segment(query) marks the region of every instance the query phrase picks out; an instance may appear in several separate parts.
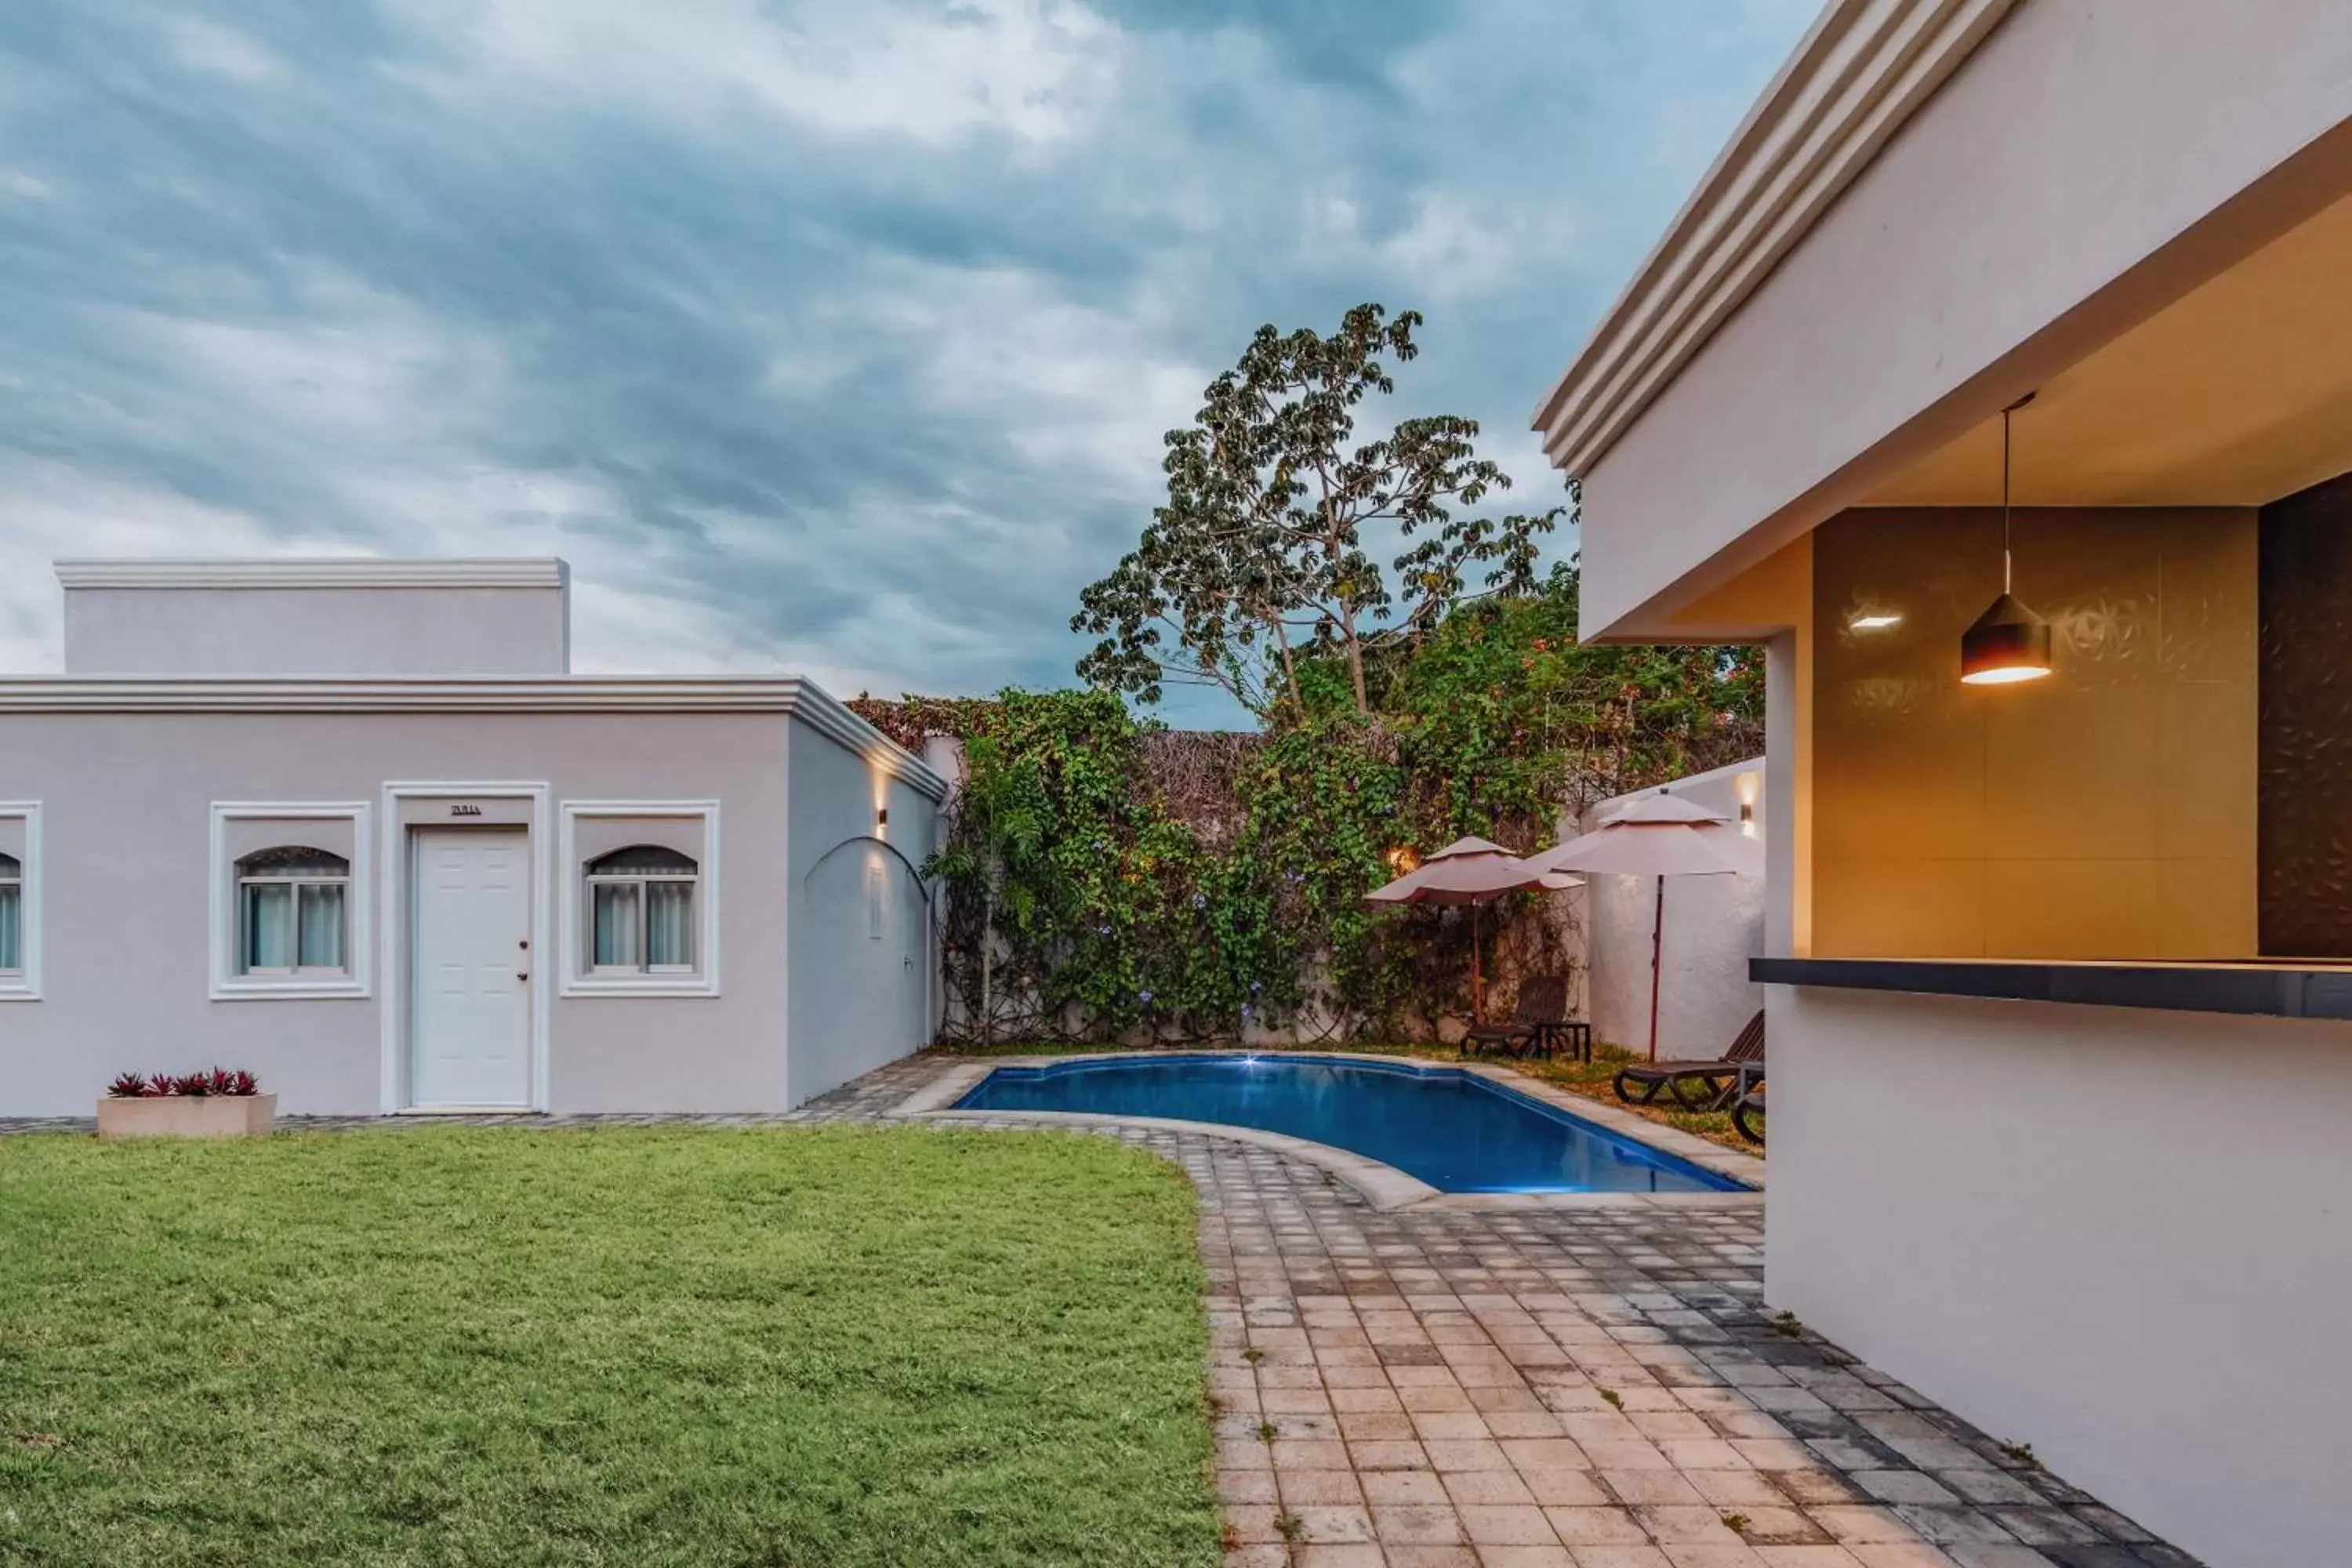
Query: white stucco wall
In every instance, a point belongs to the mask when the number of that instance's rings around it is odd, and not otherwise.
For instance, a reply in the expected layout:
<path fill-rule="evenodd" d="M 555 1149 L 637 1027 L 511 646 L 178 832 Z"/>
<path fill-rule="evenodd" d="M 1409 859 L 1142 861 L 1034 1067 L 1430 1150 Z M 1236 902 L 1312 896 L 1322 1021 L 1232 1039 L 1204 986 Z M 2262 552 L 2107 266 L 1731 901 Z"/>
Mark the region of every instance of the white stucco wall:
<path fill-rule="evenodd" d="M 562 674 L 568 667 L 568 599 L 563 587 L 541 586 L 200 588 L 78 587 L 65 594 L 65 668 L 71 674 L 248 675 L 268 677 Z"/>
<path fill-rule="evenodd" d="M 1772 987 L 1772 1181 L 1768 1214 L 1767 1300 L 2003 1440 L 2030 1443 L 2043 1464 L 2218 1568 L 2278 1568 L 2347 1561 L 2340 1498 L 2352 1424 L 2343 1365 L 2345 1307 L 2352 1283 L 2352 1024 Z"/>
<path fill-rule="evenodd" d="M 1748 960 L 1765 952 L 1766 879 L 1727 875 L 1671 879 L 1666 886 L 1659 1007 L 1658 1047 L 1661 1057 L 1712 1057 L 1722 1052 L 1763 1003 L 1762 990 L 1748 980 Z M 1580 923 L 1585 943 L 1585 1005 L 1598 1039 L 1638 1051 L 1647 1050 L 1656 879 L 1591 875 L 1581 894 Z M 1743 788 L 1753 804 L 1756 832 L 1763 833 L 1765 763 L 1760 758 L 1675 782 L 1670 791 L 1737 820 Z M 1584 815 L 1580 830 L 1594 827 L 1635 797 L 1625 796 L 1601 803 Z"/>
<path fill-rule="evenodd" d="M 797 720 L 792 725 L 790 772 L 792 852 L 786 881 L 790 900 L 790 1095 L 795 1105 L 929 1044 L 933 1028 L 937 962 L 928 900 L 917 871 L 937 847 L 940 824 L 938 804 Z M 877 823 L 877 808 L 887 807 L 888 822 Z"/>
<path fill-rule="evenodd" d="M 545 783 L 551 819 L 565 800 L 721 802 L 721 994 L 707 997 L 551 996 L 548 1107 L 554 1111 L 784 1110 L 787 721 L 779 712 L 385 714 L 158 713 L 0 713 L 0 799 L 43 803 L 42 999 L 0 1003 L 0 1115 L 88 1115 L 108 1079 L 123 1070 L 184 1072 L 216 1065 L 254 1069 L 289 1113 L 373 1113 L 382 1109 L 383 1013 L 400 1005 L 399 965 L 383 963 L 392 933 L 377 929 L 367 997 L 215 1001 L 208 996 L 207 912 L 215 896 L 208 847 L 213 802 L 367 802 L 373 840 L 359 861 L 373 925 L 386 781 Z M 558 834 L 551 821 L 530 823 L 537 863 L 556 910 Z M 537 962 L 555 959 L 554 932 L 534 931 Z M 529 816 L 523 803 L 490 803 L 485 821 L 509 810 Z"/>

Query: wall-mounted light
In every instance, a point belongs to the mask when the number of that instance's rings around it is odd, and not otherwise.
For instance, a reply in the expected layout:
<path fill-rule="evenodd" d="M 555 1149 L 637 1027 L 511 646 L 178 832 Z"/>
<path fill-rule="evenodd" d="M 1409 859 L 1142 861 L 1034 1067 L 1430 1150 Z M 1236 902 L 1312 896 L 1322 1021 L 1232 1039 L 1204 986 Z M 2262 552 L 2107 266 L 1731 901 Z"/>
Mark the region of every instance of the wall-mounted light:
<path fill-rule="evenodd" d="M 1395 847 L 1385 851 L 1383 858 L 1391 871 L 1399 875 L 1407 874 L 1417 868 L 1421 863 L 1420 856 L 1411 847 Z"/>
<path fill-rule="evenodd" d="M 2013 596 L 2011 506 L 2011 416 L 2034 399 L 2031 393 L 2002 410 L 2002 531 L 2003 591 L 1964 634 L 1961 644 L 1961 679 L 1964 683 L 1984 685 L 2016 683 L 2045 677 L 2052 671 L 2052 633 L 2047 622 Z"/>
<path fill-rule="evenodd" d="M 1860 631 L 1871 631 L 1887 629 L 1901 624 L 1904 618 L 1900 613 L 1887 612 L 1874 612 L 1856 616 L 1848 622 L 1850 629 Z"/>

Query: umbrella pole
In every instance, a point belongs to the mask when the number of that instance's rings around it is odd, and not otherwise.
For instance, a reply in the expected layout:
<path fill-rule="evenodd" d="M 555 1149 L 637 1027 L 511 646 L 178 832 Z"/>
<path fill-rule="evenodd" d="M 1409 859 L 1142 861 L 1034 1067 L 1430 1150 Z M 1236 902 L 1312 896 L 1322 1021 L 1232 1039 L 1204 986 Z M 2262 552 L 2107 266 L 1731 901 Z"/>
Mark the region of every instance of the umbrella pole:
<path fill-rule="evenodd" d="M 1654 1063 L 1657 1058 L 1657 1041 L 1662 958 L 1663 907 L 1664 879 L 1661 876 L 1656 879 L 1653 939 L 1653 981 L 1650 1011 L 1649 1056 Z"/>
<path fill-rule="evenodd" d="M 1473 948 L 1473 1027 L 1483 1025 L 1483 979 L 1479 939 L 1479 905 L 1475 900 L 1472 904 Z"/>

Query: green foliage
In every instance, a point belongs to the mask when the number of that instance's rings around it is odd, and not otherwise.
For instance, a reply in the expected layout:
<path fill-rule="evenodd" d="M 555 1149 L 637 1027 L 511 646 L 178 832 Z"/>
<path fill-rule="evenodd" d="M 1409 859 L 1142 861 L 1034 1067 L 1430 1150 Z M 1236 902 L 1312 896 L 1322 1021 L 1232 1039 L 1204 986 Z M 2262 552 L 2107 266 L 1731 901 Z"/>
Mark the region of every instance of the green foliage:
<path fill-rule="evenodd" d="M 1220 686 L 1261 719 L 1301 700 L 1299 661 L 1324 653 L 1341 661 L 1357 713 L 1369 716 L 1365 662 L 1377 650 L 1413 640 L 1466 596 L 1465 572 L 1481 567 L 1485 593 L 1523 593 L 1534 588 L 1538 538 L 1554 528 L 1566 509 L 1496 519 L 1456 513 L 1510 484 L 1500 466 L 1475 455 L 1477 422 L 1448 414 L 1402 419 L 1378 438 L 1357 442 L 1357 420 L 1367 397 L 1395 392 L 1390 363 L 1413 360 L 1421 315 L 1362 303 L 1349 311 L 1333 335 L 1262 326 L 1234 368 L 1210 384 L 1193 426 L 1166 435 L 1168 500 L 1115 572 L 1087 588 L 1071 628 L 1102 637 L 1077 668 L 1087 681 L 1156 703 L 1166 681 Z M 1367 531 L 1400 542 L 1393 579 L 1371 555 Z"/>
<path fill-rule="evenodd" d="M 1577 643 L 1580 574 L 1574 563 L 1560 563 L 1538 594 L 1465 603 L 1416 646 L 1387 654 L 1372 667 L 1373 700 L 1397 728 L 1401 757 L 1414 784 L 1408 813 L 1420 841 L 1443 831 L 1474 832 L 1526 848 L 1547 837 L 1560 811 L 1755 754 L 1761 747 L 1764 672 L 1758 650 L 1723 647 L 1580 646 Z"/>
<path fill-rule="evenodd" d="M 996 701 L 907 705 L 875 716 L 906 740 L 908 721 L 964 739 L 969 780 L 946 846 L 928 868 L 950 886 L 946 969 L 965 1037 L 974 1042 L 1115 1037 L 1171 1040 L 1230 1037 L 1257 1025 L 1310 1036 L 1401 1031 L 1465 1000 L 1470 928 L 1460 911 L 1369 910 L 1363 894 L 1393 877 L 1392 850 L 1428 851 L 1471 832 L 1527 850 L 1549 843 L 1559 816 L 1605 796 L 1753 754 L 1761 743 L 1762 669 L 1752 649 L 1577 647 L 1577 571 L 1563 565 L 1538 592 L 1460 605 L 1415 645 L 1382 650 L 1364 666 L 1372 715 L 1357 710 L 1352 671 L 1337 650 L 1298 661 L 1299 704 L 1257 737 L 1181 736 L 1136 719 L 1113 691 L 1005 692 Z M 1526 965 L 1560 963 L 1534 898 L 1487 914 L 1488 930 Z M 1187 762 L 1217 746 L 1213 767 Z"/>

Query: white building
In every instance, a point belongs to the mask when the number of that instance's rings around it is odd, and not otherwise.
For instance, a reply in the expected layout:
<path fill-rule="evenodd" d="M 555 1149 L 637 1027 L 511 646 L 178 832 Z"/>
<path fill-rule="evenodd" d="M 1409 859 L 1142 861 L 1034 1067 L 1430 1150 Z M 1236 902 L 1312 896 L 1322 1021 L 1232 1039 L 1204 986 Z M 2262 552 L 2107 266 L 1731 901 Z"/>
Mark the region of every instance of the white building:
<path fill-rule="evenodd" d="M 1572 895 L 1583 943 L 1583 1016 L 1601 1040 L 1642 1052 L 1648 1047 L 1654 976 L 1659 1057 L 1705 1059 L 1727 1049 L 1764 1002 L 1763 990 L 1749 977 L 1749 961 L 1765 953 L 1766 881 L 1760 877 L 1727 874 L 1656 878 L 1590 874 Z M 1766 813 L 1763 798 L 1764 759 L 1758 758 L 1677 779 L 1665 788 L 1738 824 L 1744 834 L 1761 839 Z M 1596 802 L 1567 832 L 1591 832 L 1653 789 Z"/>
<path fill-rule="evenodd" d="M 560 1111 L 781 1111 L 926 1043 L 933 1020 L 931 922 L 919 868 L 936 845 L 944 782 L 807 680 L 788 677 L 586 677 L 569 673 L 567 570 L 560 560 L 65 563 L 65 674 L 0 679 L 0 1115 L 85 1115 L 116 1073 L 250 1068 L 295 1115 L 494 1109 Z"/>
<path fill-rule="evenodd" d="M 1581 481 L 1584 633 L 1614 642 L 1759 640 L 1768 647 L 1766 990 L 1772 1068 L 1767 1300 L 2220 1568 L 2347 1563 L 2342 1481 L 2352 1422 L 2338 1359 L 2352 1270 L 2352 8 L 2339 0 L 1832 0 L 1536 416 L 1553 463 Z"/>

